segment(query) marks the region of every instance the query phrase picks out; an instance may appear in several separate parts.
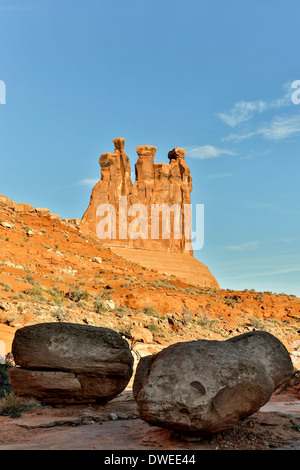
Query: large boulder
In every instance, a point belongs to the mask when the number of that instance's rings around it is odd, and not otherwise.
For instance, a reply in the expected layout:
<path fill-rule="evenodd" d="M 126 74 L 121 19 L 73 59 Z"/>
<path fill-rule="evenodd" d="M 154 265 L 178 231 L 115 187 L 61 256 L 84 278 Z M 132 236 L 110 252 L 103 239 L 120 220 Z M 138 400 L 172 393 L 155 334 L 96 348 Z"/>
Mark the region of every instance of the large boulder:
<path fill-rule="evenodd" d="M 235 424 L 240 419 L 256 412 L 269 400 L 276 387 L 292 376 L 292 367 L 288 352 L 275 337 L 264 332 L 256 332 L 248 337 L 242 335 L 229 341 L 217 341 L 203 340 L 179 343 L 172 345 L 155 355 L 142 358 L 138 365 L 133 386 L 133 391 L 141 418 L 151 424 L 176 430 L 185 434 L 204 435 L 221 431 Z M 276 362 L 280 363 L 280 373 L 276 368 Z"/>
<path fill-rule="evenodd" d="M 290 355 L 280 340 L 271 334 L 265 331 L 254 331 L 252 332 L 246 333 L 229 339 L 228 341 L 234 344 L 243 351 L 247 351 L 250 356 L 257 359 L 265 368 L 272 379 L 274 384 L 274 391 L 284 383 L 290 380 L 291 376 L 293 373 L 293 366 Z"/>
<path fill-rule="evenodd" d="M 48 403 L 75 403 L 101 401 L 105 402 L 115 397 L 125 389 L 132 375 L 133 369 L 133 358 L 127 342 L 116 332 L 107 328 L 96 327 L 78 324 L 53 322 L 33 325 L 22 328 L 16 331 L 12 346 L 12 353 L 17 367 L 10 369 L 10 379 L 15 392 L 19 396 L 36 398 Z"/>

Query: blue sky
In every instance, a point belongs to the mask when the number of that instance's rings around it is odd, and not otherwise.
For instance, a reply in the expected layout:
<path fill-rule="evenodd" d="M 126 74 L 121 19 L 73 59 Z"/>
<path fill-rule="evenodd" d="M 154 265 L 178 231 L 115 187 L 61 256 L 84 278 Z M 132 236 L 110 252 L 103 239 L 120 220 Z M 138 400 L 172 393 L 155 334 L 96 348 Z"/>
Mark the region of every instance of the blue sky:
<path fill-rule="evenodd" d="M 157 146 L 156 161 L 167 161 L 167 152 L 175 146 L 187 149 L 186 160 L 191 169 L 193 178 L 192 203 L 205 205 L 205 244 L 194 256 L 207 265 L 224 288 L 257 290 L 300 295 L 299 145 L 300 141 L 300 106 L 292 102 L 292 83 L 300 78 L 299 55 L 298 51 L 300 0 L 111 0 L 0 0 L 0 79 L 6 84 L 6 105 L 0 104 L 1 193 L 18 202 L 27 202 L 38 207 L 47 207 L 62 217 L 81 218 L 88 204 L 93 182 L 100 177 L 99 154 L 113 150 L 112 138 L 124 137 L 133 169 L 136 158 L 135 146 L 147 144 Z"/>

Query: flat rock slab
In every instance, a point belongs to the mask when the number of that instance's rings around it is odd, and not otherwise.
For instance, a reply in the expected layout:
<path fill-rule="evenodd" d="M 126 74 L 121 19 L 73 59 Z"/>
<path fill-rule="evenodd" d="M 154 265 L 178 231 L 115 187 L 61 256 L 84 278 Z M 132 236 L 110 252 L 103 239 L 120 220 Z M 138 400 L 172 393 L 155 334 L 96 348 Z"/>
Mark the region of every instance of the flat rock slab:
<path fill-rule="evenodd" d="M 266 413 L 271 412 L 275 412 L 283 414 L 290 414 L 296 417 L 300 417 L 300 400 L 291 400 L 293 401 L 288 401 L 284 402 L 280 401 L 270 401 L 261 408 L 260 411 Z"/>
<path fill-rule="evenodd" d="M 68 417 L 58 417 L 50 419 L 46 416 L 41 416 L 37 417 L 18 420 L 15 425 L 28 429 L 34 429 L 51 428 L 59 426 L 73 426 L 82 424 L 82 417 L 76 417 L 72 416 Z"/>

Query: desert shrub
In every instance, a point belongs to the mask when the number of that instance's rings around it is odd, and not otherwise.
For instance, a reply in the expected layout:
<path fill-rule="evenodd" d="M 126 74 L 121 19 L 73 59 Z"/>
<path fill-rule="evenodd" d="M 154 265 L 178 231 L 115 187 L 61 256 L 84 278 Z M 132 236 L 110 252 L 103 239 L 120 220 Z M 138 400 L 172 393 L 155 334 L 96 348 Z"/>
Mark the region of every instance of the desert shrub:
<path fill-rule="evenodd" d="M 45 303 L 48 301 L 46 297 L 43 295 L 44 293 L 43 287 L 35 286 L 30 289 L 26 291 L 24 291 L 24 293 L 32 297 L 32 300 L 35 302 Z"/>
<path fill-rule="evenodd" d="M 60 306 L 65 302 L 65 294 L 63 291 L 59 291 L 56 287 L 51 288 L 48 292 L 51 296 L 51 305 Z"/>
<path fill-rule="evenodd" d="M 19 408 L 19 404 L 17 398 L 12 390 L 9 392 L 4 392 L 4 396 L 0 399 L 0 416 L 9 416 L 13 418 L 17 418 L 21 416 L 21 412 Z"/>
<path fill-rule="evenodd" d="M 84 300 L 78 300 L 80 301 L 76 302 L 77 306 L 81 308 L 83 308 L 88 307 L 89 303 Z"/>
<path fill-rule="evenodd" d="M 126 282 L 128 283 L 124 283 L 120 286 L 123 288 L 125 288 L 131 286 L 131 282 Z"/>
<path fill-rule="evenodd" d="M 9 376 L 9 370 L 12 365 L 7 359 L 4 364 L 0 364 L 0 399 L 2 398 L 12 390 L 12 387 L 10 383 Z"/>
<path fill-rule="evenodd" d="M 34 277 L 32 275 L 28 274 L 26 274 L 23 278 L 24 282 L 32 284 L 34 284 L 35 280 L 34 282 Z"/>
<path fill-rule="evenodd" d="M 42 406 L 40 403 L 33 399 L 29 399 L 20 401 L 16 396 L 13 390 L 9 392 L 4 394 L 4 397 L 0 399 L 0 416 L 8 416 L 12 418 L 17 418 L 21 416 L 22 411 L 28 410 L 34 408 Z"/>
<path fill-rule="evenodd" d="M 88 301 L 89 297 L 89 293 L 85 290 L 81 289 L 80 286 L 76 285 L 78 286 L 68 288 L 70 289 L 67 295 L 70 300 L 74 302 L 78 302 L 81 300 Z"/>
<path fill-rule="evenodd" d="M 231 299 L 226 298 L 224 299 L 226 304 L 226 305 L 231 306 L 229 307 L 235 308 L 235 302 Z"/>
<path fill-rule="evenodd" d="M 7 290 L 7 292 L 12 290 L 11 286 L 9 284 L 5 283 L 3 283 L 1 282 L 0 284 L 3 288 L 6 292 Z"/>
<path fill-rule="evenodd" d="M 158 317 L 159 317 L 159 315 L 155 307 L 151 306 L 147 306 L 145 307 L 144 308 L 144 313 L 149 316 Z"/>
<path fill-rule="evenodd" d="M 61 322 L 66 321 L 67 319 L 67 318 L 64 310 L 65 309 L 60 306 L 59 306 L 54 314 L 53 314 L 56 319 Z"/>
<path fill-rule="evenodd" d="M 264 296 L 264 294 L 263 293 L 259 293 L 256 298 L 258 300 L 263 300 Z"/>
<path fill-rule="evenodd" d="M 266 330 L 267 328 L 263 321 L 259 318 L 253 317 L 249 317 L 249 321 L 252 327 L 257 330 Z"/>
<path fill-rule="evenodd" d="M 185 308 L 183 308 L 182 311 L 182 315 L 181 319 L 182 323 L 184 326 L 186 325 L 193 320 L 193 316 L 192 312 Z"/>
<path fill-rule="evenodd" d="M 104 306 L 104 299 L 99 295 L 95 300 L 93 305 L 95 313 L 100 313 L 106 311 L 105 307 Z"/>
<path fill-rule="evenodd" d="M 198 320 L 197 323 L 200 327 L 214 331 L 216 330 L 214 325 L 218 323 L 219 323 L 220 320 L 218 319 L 212 319 L 210 316 L 209 312 L 205 312 L 204 314 L 201 314 L 197 316 Z"/>
<path fill-rule="evenodd" d="M 153 333 L 155 333 L 159 331 L 159 329 L 158 325 L 152 322 L 152 323 L 149 324 L 146 328 L 150 329 L 148 330 L 151 331 Z"/>

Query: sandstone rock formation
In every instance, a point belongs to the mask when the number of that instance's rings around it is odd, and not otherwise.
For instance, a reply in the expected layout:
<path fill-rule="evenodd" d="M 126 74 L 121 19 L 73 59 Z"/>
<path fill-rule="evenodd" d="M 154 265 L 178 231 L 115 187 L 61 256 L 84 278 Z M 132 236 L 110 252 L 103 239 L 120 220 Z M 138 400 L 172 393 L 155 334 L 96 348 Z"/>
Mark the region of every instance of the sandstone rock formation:
<path fill-rule="evenodd" d="M 136 147 L 138 158 L 135 166 L 136 182 L 132 184 L 131 177 L 130 161 L 124 150 L 125 143 L 123 137 L 113 140 L 115 147 L 114 152 L 102 154 L 99 161 L 101 168 L 101 179 L 96 185 L 93 190 L 89 206 L 82 219 L 81 228 L 85 230 L 97 231 L 97 225 L 101 217 L 97 210 L 101 204 L 110 204 L 116 209 L 116 225 L 107 233 L 110 245 L 178 253 L 193 253 L 190 246 L 191 230 L 190 215 L 183 206 L 191 203 L 192 178 L 188 167 L 185 162 L 185 150 L 178 148 L 173 149 L 168 156 L 171 163 L 154 163 L 156 147 L 145 145 Z M 159 206 L 163 204 L 170 208 L 175 204 L 178 211 L 178 224 L 176 219 L 174 224 L 175 215 L 172 210 L 163 217 L 159 211 Z M 126 221 L 120 226 L 119 221 L 120 211 L 126 210 Z M 139 212 L 139 208 L 134 205 L 144 205 L 148 214 Z M 119 197 L 127 197 L 127 202 L 124 198 L 124 208 L 119 202 Z M 136 218 L 140 219 L 135 224 L 131 224 Z M 178 232 L 174 233 L 174 228 L 178 226 Z M 166 233 L 162 231 L 165 222 Z M 153 225 L 158 220 L 157 229 Z M 134 232 L 135 238 L 129 235 Z M 156 209 L 152 206 L 156 204 Z"/>
<path fill-rule="evenodd" d="M 138 365 L 133 386 L 133 391 L 137 404 L 140 417 L 148 423 L 176 430 L 186 434 L 203 435 L 221 431 L 237 423 L 239 419 L 255 413 L 268 401 L 276 388 L 292 376 L 293 368 L 288 352 L 278 339 L 264 332 L 256 331 L 247 335 L 241 335 L 229 341 L 217 341 L 203 340 L 173 344 L 155 355 L 142 358 Z"/>
<path fill-rule="evenodd" d="M 136 180 L 132 184 L 131 177 L 130 161 L 124 150 L 125 143 L 123 137 L 113 140 L 115 147 L 114 152 L 102 154 L 99 161 L 101 168 L 101 178 L 93 189 L 89 205 L 81 221 L 81 230 L 85 233 L 97 234 L 99 238 L 105 239 L 105 243 L 122 256 L 124 250 L 124 256 L 135 261 L 137 252 L 141 259 L 140 264 L 147 257 L 147 253 L 151 253 L 151 267 L 156 268 L 160 271 L 160 253 L 178 255 L 174 259 L 175 264 L 183 264 L 187 269 L 190 261 L 189 273 L 195 283 L 210 287 L 219 288 L 217 282 L 206 266 L 199 262 L 193 257 L 191 213 L 191 200 L 192 182 L 191 173 L 185 161 L 185 151 L 180 148 L 174 148 L 168 153 L 169 163 L 155 163 L 156 146 L 144 145 L 136 147 L 138 159 L 135 165 Z M 190 259 L 181 260 L 179 255 L 190 255 Z M 114 223 L 110 222 L 109 209 L 114 217 Z M 177 269 L 176 275 L 180 277 L 181 269 Z M 186 281 L 190 276 L 182 276 Z"/>
<path fill-rule="evenodd" d="M 22 328 L 16 331 L 12 347 L 12 353 L 17 367 L 10 369 L 10 380 L 17 396 L 32 397 L 47 403 L 79 403 L 101 401 L 105 402 L 112 399 L 124 390 L 130 380 L 133 370 L 133 357 L 129 349 L 128 343 L 115 331 L 105 328 L 69 323 L 58 323 L 53 322 L 33 325 Z"/>
<path fill-rule="evenodd" d="M 14 210 L 16 212 L 27 212 L 31 213 L 38 212 L 38 209 L 36 209 L 31 205 L 27 203 L 16 203 L 13 201 L 9 199 L 4 195 L 0 195 L 0 204 L 4 204 L 8 206 Z"/>

